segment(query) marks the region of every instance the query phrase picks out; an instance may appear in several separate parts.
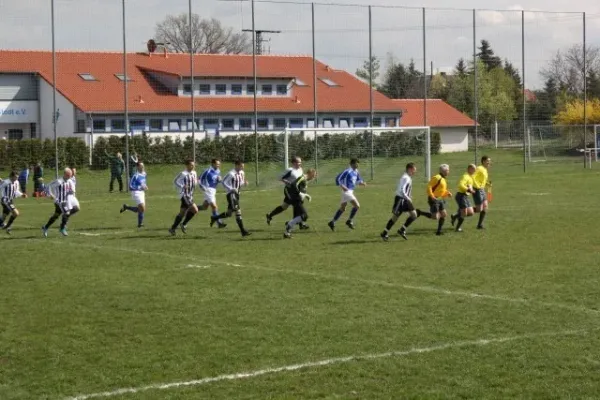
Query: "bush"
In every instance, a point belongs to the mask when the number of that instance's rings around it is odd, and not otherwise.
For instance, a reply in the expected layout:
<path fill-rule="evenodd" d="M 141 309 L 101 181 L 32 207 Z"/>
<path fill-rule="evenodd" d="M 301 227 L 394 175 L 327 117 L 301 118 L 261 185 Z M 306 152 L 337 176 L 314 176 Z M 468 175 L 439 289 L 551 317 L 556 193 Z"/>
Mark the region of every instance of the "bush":
<path fill-rule="evenodd" d="M 370 157 L 372 137 L 369 132 L 351 134 L 325 134 L 318 137 L 316 149 L 314 136 L 302 133 L 292 135 L 288 138 L 290 156 L 295 155 L 308 159 L 314 159 L 316 150 L 320 160 L 357 157 L 362 159 Z M 151 137 L 145 134 L 130 139 L 130 152 L 135 151 L 140 159 L 149 164 L 178 164 L 193 155 L 193 144 L 191 138 L 173 140 L 169 137 Z M 257 153 L 255 135 L 236 135 L 196 141 L 196 154 L 198 163 L 205 164 L 215 157 L 227 162 L 232 162 L 238 159 L 249 161 L 256 159 Z M 45 167 L 54 167 L 55 159 L 54 141 L 48 139 L 44 141 L 34 139 L 17 141 L 0 141 L 0 166 L 7 168 L 21 168 L 25 165 L 41 161 Z M 383 132 L 373 138 L 373 152 L 375 157 L 398 157 L 424 154 L 425 139 L 394 132 Z M 59 167 L 69 166 L 80 167 L 89 164 L 89 149 L 83 141 L 78 138 L 58 138 Z M 98 137 L 92 152 L 92 168 L 103 169 L 108 168 L 108 159 L 106 154 L 125 153 L 126 145 L 124 136 Z M 258 135 L 258 162 L 280 162 L 284 158 L 283 134 Z M 438 154 L 441 147 L 440 133 L 432 132 L 431 154 Z"/>

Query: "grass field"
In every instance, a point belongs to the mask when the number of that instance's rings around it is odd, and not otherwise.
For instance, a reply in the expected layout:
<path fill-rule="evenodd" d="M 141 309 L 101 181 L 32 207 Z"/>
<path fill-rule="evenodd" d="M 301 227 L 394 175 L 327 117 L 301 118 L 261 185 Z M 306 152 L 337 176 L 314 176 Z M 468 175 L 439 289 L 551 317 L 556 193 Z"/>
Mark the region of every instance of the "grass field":
<path fill-rule="evenodd" d="M 283 224 L 290 214 L 280 216 L 268 227 L 263 215 L 281 201 L 281 189 L 249 191 L 241 196 L 246 225 L 255 234 L 242 240 L 233 219 L 225 230 L 210 229 L 206 213 L 191 221 L 187 236 L 168 237 L 167 230 L 179 206 L 171 182 L 180 167 L 149 167 L 147 227 L 138 232 L 134 213 L 119 215 L 119 208 L 130 196 L 106 193 L 106 172 L 79 172 L 78 185 L 82 211 L 71 219 L 69 238 L 60 237 L 55 226 L 48 239 L 42 239 L 39 228 L 54 209 L 48 199 L 26 199 L 15 202 L 23 214 L 16 222 L 12 236 L 0 236 L 0 400 L 25 399 L 295 399 L 600 398 L 599 233 L 596 202 L 600 170 L 583 170 L 581 163 L 537 164 L 523 175 L 517 153 L 495 151 L 491 175 L 494 182 L 494 196 L 485 231 L 475 231 L 476 219 L 466 221 L 463 232 L 436 237 L 434 221 L 420 219 L 411 227 L 408 242 L 395 235 L 387 244 L 378 237 L 389 216 L 396 184 L 406 160 L 384 160 L 376 165 L 376 180 L 357 193 L 363 207 L 351 232 L 342 223 L 334 234 L 325 225 L 336 209 L 340 194 L 335 187 L 321 184 L 308 190 L 314 196 L 309 208 L 311 229 L 285 242 L 282 237 Z M 453 168 L 450 179 L 452 190 L 472 154 L 457 154 L 433 160 L 448 160 Z M 417 206 L 426 207 L 423 179 L 417 180 L 414 191 Z M 322 183 L 329 183 L 341 165 L 322 165 Z"/>

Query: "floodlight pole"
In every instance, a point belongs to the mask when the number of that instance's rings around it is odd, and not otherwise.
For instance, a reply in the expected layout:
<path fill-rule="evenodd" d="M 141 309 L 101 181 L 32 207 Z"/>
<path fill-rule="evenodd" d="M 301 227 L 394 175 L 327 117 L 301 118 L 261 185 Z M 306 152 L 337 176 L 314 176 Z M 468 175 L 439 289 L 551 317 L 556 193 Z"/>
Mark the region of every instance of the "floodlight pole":
<path fill-rule="evenodd" d="M 253 97 L 254 119 L 255 150 L 255 178 L 256 186 L 260 185 L 259 184 L 259 148 L 258 129 L 257 124 L 258 120 L 257 97 L 257 57 L 256 40 L 255 17 L 255 1 L 251 0 L 251 13 L 252 35 L 252 47 L 253 51 L 252 55 L 253 65 L 253 80 L 254 84 Z"/>
<path fill-rule="evenodd" d="M 55 31 L 55 1 L 53 0 L 51 2 L 51 31 L 52 53 L 52 71 L 53 81 L 52 79 L 53 91 L 53 135 L 55 147 L 55 178 L 58 179 L 59 175 L 59 155 L 58 151 L 57 130 L 58 114 L 56 96 L 57 98 L 57 91 L 56 80 L 57 76 L 56 63 Z"/>
<path fill-rule="evenodd" d="M 127 57 L 126 32 L 126 0 L 122 0 L 122 13 L 123 25 L 122 29 L 123 49 L 123 73 L 124 77 L 123 81 L 124 87 L 124 107 L 125 129 L 125 143 L 126 145 L 125 168 L 127 179 L 129 179 L 129 163 L 130 159 L 129 150 L 129 140 L 130 130 L 129 121 L 128 98 L 128 82 Z M 127 183 L 126 187 L 126 191 L 129 191 L 129 186 Z"/>
<path fill-rule="evenodd" d="M 583 89 L 584 105 L 583 109 L 584 129 L 584 169 L 586 165 L 585 159 L 586 160 L 585 154 L 587 153 L 587 125 L 588 123 L 587 112 L 587 51 L 586 18 L 586 14 L 587 13 L 583 12 L 583 84 L 584 88 Z M 590 159 L 590 163 L 589 168 L 591 168 L 591 156 Z M 595 145 L 592 147 L 596 147 Z"/>
<path fill-rule="evenodd" d="M 422 9 L 422 34 L 423 68 L 423 127 L 428 125 L 427 105 L 428 91 L 427 77 L 426 42 L 426 9 L 424 6 Z M 426 145 L 428 147 L 425 152 L 426 156 L 425 163 L 428 169 L 429 158 L 428 155 L 430 152 L 430 132 L 427 132 L 427 136 Z M 429 180 L 429 172 L 426 172 L 427 177 Z M 432 73 L 433 76 L 433 70 Z"/>
<path fill-rule="evenodd" d="M 195 84 L 194 73 L 194 56 L 193 25 L 192 0 L 188 0 L 189 14 L 189 24 L 190 46 L 190 62 L 191 96 L 191 117 L 192 121 L 191 125 L 192 129 L 192 157 L 195 163 L 196 159 L 196 144 L 195 133 L 196 129 L 195 122 L 195 89 L 194 82 Z"/>
<path fill-rule="evenodd" d="M 314 120 L 313 127 L 318 129 L 318 122 L 317 99 L 317 69 L 316 54 L 315 31 L 315 5 L 314 1 L 311 5 L 312 38 L 313 77 L 313 116 Z M 317 172 L 316 178 L 315 178 L 318 183 L 318 134 L 316 130 L 314 131 L 315 149 L 315 169 Z"/>
<path fill-rule="evenodd" d="M 371 127 L 370 136 L 371 141 L 370 145 L 371 149 L 371 157 L 370 168 L 371 180 L 375 179 L 374 178 L 374 134 L 373 130 L 374 114 L 374 102 L 373 79 L 373 51 L 372 28 L 372 7 L 370 4 L 368 7 L 369 41 L 369 88 L 370 90 L 369 94 L 370 112 L 370 122 L 369 126 Z"/>
<path fill-rule="evenodd" d="M 522 68 L 522 105 L 523 109 L 522 114 L 523 123 L 522 121 L 523 137 L 523 173 L 527 172 L 527 159 L 526 142 L 528 134 L 527 129 L 527 109 L 526 86 L 526 81 L 525 58 L 525 11 L 521 11 L 521 32 Z"/>
<path fill-rule="evenodd" d="M 476 18 L 477 11 L 473 8 L 473 74 L 474 96 L 474 125 L 475 157 L 475 165 L 478 161 L 478 118 L 479 113 L 478 90 L 478 64 L 477 55 Z"/>

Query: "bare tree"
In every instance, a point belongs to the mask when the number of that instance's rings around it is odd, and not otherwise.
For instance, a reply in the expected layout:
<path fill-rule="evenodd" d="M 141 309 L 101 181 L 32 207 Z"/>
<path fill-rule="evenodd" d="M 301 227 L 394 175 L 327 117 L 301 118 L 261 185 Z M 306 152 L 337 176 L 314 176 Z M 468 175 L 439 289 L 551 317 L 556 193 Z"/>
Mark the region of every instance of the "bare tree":
<path fill-rule="evenodd" d="M 541 70 L 542 77 L 547 81 L 551 79 L 557 84 L 560 89 L 564 90 L 573 95 L 579 95 L 583 93 L 584 83 L 584 70 L 583 49 L 582 45 L 574 45 L 563 52 L 559 50 L 549 62 L 547 66 Z M 600 74 L 600 48 L 596 46 L 588 46 L 586 53 L 587 71 Z"/>
<path fill-rule="evenodd" d="M 214 18 L 210 19 L 201 19 L 198 14 L 192 14 L 193 53 L 228 54 L 241 54 L 251 52 L 252 48 L 251 39 L 244 33 L 234 33 L 231 27 L 228 28 L 223 26 L 220 21 Z M 169 15 L 162 21 L 156 24 L 155 35 L 156 40 L 160 42 L 169 43 L 167 47 L 169 51 L 179 53 L 190 53 L 190 39 L 189 20 L 187 12 L 177 15 Z"/>

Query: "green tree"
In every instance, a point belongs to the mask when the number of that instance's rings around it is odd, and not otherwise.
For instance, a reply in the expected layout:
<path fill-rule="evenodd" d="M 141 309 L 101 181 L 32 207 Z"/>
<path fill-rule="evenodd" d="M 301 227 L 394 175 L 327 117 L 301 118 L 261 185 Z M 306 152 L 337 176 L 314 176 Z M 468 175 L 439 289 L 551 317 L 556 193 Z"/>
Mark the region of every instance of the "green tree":
<path fill-rule="evenodd" d="M 600 98 L 600 75 L 593 70 L 588 71 L 587 82 L 587 86 L 588 96 L 592 98 Z"/>
<path fill-rule="evenodd" d="M 387 69 L 382 87 L 382 92 L 391 98 L 399 99 L 400 98 L 404 98 L 408 87 L 408 75 L 405 66 L 401 63 L 396 64 L 392 63 Z"/>
<path fill-rule="evenodd" d="M 435 98 L 441 99 L 447 101 L 449 96 L 450 88 L 448 77 L 444 74 L 438 73 L 432 77 L 430 84 L 430 97 Z"/>
<path fill-rule="evenodd" d="M 371 67 L 373 72 L 372 81 L 373 87 L 377 87 L 377 80 L 380 75 L 380 61 L 376 56 L 372 56 L 370 61 L 366 59 L 363 63 L 363 66 L 356 71 L 356 76 L 357 76 L 367 82 L 369 82 L 371 73 Z"/>
<path fill-rule="evenodd" d="M 502 66 L 502 62 L 500 58 L 496 56 L 490 45 L 489 41 L 482 39 L 481 44 L 479 48 L 479 53 L 477 53 L 477 57 L 484 63 L 488 71 Z"/>
<path fill-rule="evenodd" d="M 455 74 L 459 77 L 464 77 L 467 75 L 468 71 L 466 63 L 464 59 L 460 58 L 454 70 Z"/>

